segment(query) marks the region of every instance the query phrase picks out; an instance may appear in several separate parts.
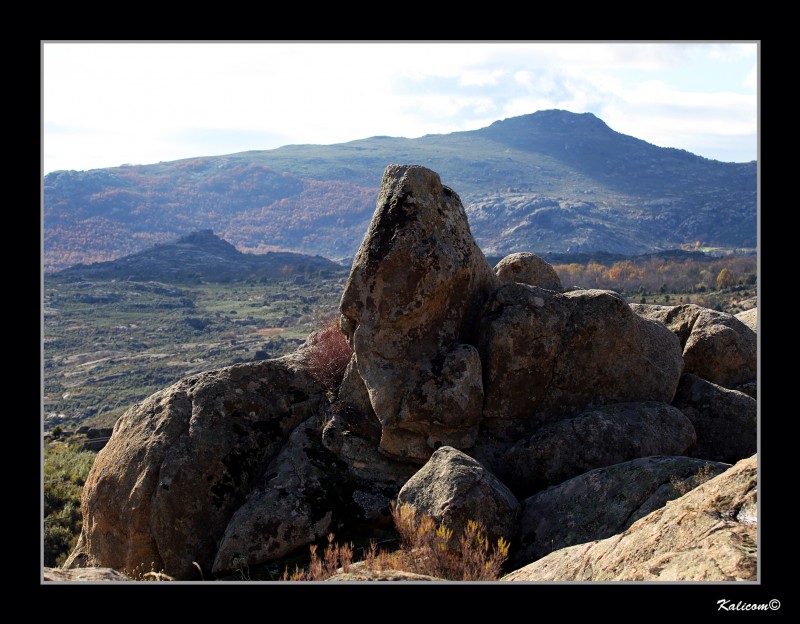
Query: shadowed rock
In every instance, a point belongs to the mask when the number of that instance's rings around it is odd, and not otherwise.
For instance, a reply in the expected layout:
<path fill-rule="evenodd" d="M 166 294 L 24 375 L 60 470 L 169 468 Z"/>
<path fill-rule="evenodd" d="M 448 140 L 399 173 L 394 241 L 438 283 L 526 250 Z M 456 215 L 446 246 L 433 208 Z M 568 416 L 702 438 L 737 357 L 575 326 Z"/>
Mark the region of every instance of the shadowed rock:
<path fill-rule="evenodd" d="M 79 542 L 64 567 L 79 567 L 86 556 L 96 565 L 131 570 L 141 566 L 157 569 L 177 578 L 199 578 L 196 562 L 209 573 L 221 537 L 232 515 L 263 475 L 264 468 L 280 450 L 294 428 L 314 413 L 324 388 L 303 371 L 302 358 L 296 355 L 274 360 L 237 365 L 186 378 L 130 408 L 116 423 L 112 437 L 95 459 L 82 493 L 83 524 Z"/>
<path fill-rule="evenodd" d="M 757 459 L 755 455 L 738 463 L 719 475 L 635 522 L 623 532 L 599 541 L 591 541 L 556 551 L 502 577 L 502 581 L 758 581 L 757 478 Z"/>
<path fill-rule="evenodd" d="M 518 532 L 515 538 L 514 566 L 521 566 L 540 558 L 555 550 L 576 544 L 609 537 L 624 530 L 634 522 L 699 484 L 699 480 L 710 478 L 729 468 L 729 464 L 701 460 L 692 458 L 655 456 L 642 458 L 590 471 L 542 491 L 522 501 Z"/>
<path fill-rule="evenodd" d="M 542 426 L 530 437 L 513 444 L 498 463 L 497 475 L 513 490 L 530 494 L 549 485 L 553 485 L 590 470 L 648 456 L 661 455 L 684 456 L 697 440 L 692 421 L 678 409 L 664 403 L 625 403 L 608 405 L 572 418 Z"/>
<path fill-rule="evenodd" d="M 695 375 L 685 374 L 681 379 L 673 404 L 690 419 L 697 433 L 697 441 L 687 454 L 691 456 L 732 463 L 756 453 L 758 440 L 757 411 L 757 403 L 755 399 L 742 392 L 725 388 L 707 381 Z"/>
<path fill-rule="evenodd" d="M 358 253 L 340 303 L 341 327 L 355 353 L 358 372 L 366 387 L 372 408 L 382 426 L 381 449 L 391 456 L 425 462 L 438 444 L 467 448 L 474 443 L 483 405 L 480 358 L 474 347 L 474 319 L 480 306 L 499 281 L 472 237 L 464 209 L 457 194 L 442 184 L 437 174 L 421 166 L 391 165 L 385 170 L 375 213 Z"/>

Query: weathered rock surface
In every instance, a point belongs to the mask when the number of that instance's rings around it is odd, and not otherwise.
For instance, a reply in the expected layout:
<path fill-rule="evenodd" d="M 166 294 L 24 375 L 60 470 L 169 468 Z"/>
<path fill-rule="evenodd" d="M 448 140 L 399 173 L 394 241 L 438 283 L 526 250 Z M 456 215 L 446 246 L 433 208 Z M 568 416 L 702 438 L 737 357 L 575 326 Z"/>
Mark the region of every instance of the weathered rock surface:
<path fill-rule="evenodd" d="M 428 582 L 432 581 L 441 582 L 443 579 L 422 574 L 399 570 L 372 570 L 360 568 L 355 568 L 351 566 L 348 572 L 339 572 L 325 580 L 328 582 L 355 582 L 376 581 L 389 582 L 387 581 L 420 582 Z"/>
<path fill-rule="evenodd" d="M 671 403 L 683 366 L 679 341 L 663 324 L 635 314 L 620 295 L 611 291 L 582 290 L 560 293 L 518 283 L 508 283 L 497 289 L 485 306 L 480 322 L 479 350 L 482 358 L 485 400 L 482 425 L 492 435 L 510 441 L 529 435 L 541 425 L 575 415 L 583 411 L 611 403 L 650 401 Z"/>
<path fill-rule="evenodd" d="M 475 460 L 455 448 L 445 446 L 436 450 L 426 464 L 404 484 L 397 497 L 397 505 L 409 504 L 420 514 L 428 515 L 438 523 L 452 529 L 456 538 L 462 533 L 470 519 L 482 524 L 492 543 L 501 537 L 508 540 L 515 530 L 520 503 L 509 489 Z"/>
<path fill-rule="evenodd" d="M 755 332 L 740 320 L 732 315 L 691 304 L 668 306 L 631 304 L 631 308 L 641 316 L 662 322 L 680 338 L 685 366 L 684 372 L 694 374 L 713 383 L 730 388 L 755 380 L 757 376 L 757 337 Z"/>
<path fill-rule="evenodd" d="M 697 485 L 699 479 L 712 477 L 730 468 L 730 464 L 680 457 L 655 456 L 642 458 L 590 471 L 542 491 L 522 501 L 517 534 L 512 542 L 514 546 L 513 566 L 520 567 L 561 548 L 608 537 L 621 532 L 636 521 Z"/>
<path fill-rule="evenodd" d="M 366 386 L 372 407 L 382 426 L 381 449 L 392 456 L 424 463 L 438 444 L 468 447 L 475 439 L 483 405 L 481 361 L 473 346 L 475 314 L 499 280 L 471 236 L 466 214 L 457 193 L 442 184 L 437 174 L 421 166 L 391 165 L 385 170 L 375 213 L 355 260 L 340 303 L 341 327 L 355 353 L 359 373 Z"/>
<path fill-rule="evenodd" d="M 757 520 L 757 456 L 741 461 L 718 476 L 640 519 L 623 532 L 599 541 L 593 541 L 558 550 L 503 577 L 505 581 L 758 581 Z"/>
<path fill-rule="evenodd" d="M 314 414 L 324 389 L 304 372 L 299 354 L 279 359 L 238 365 L 189 377 L 157 393 L 129 409 L 116 423 L 111 439 L 95 460 L 82 494 L 83 527 L 78 544 L 64 567 L 78 567 L 87 557 L 97 566 L 132 570 L 143 564 L 179 578 L 200 577 L 193 561 L 209 573 L 220 538 L 231 517 L 263 475 L 265 467 L 280 450 L 294 428 Z"/>
<path fill-rule="evenodd" d="M 133 579 L 118 571 L 111 568 L 103 567 L 92 567 L 72 569 L 62 569 L 45 567 L 43 571 L 43 581 L 74 582 L 131 582 Z"/>
<path fill-rule="evenodd" d="M 757 403 L 755 399 L 742 392 L 731 390 L 712 383 L 692 374 L 685 374 L 681 379 L 673 404 L 691 420 L 697 434 L 697 442 L 687 455 L 731 463 L 750 456 L 757 451 L 758 434 L 757 417 Z"/>
<path fill-rule="evenodd" d="M 757 333 L 758 327 L 758 308 L 752 308 L 735 314 L 735 317 L 755 332 Z"/>
<path fill-rule="evenodd" d="M 527 252 L 517 252 L 509 255 L 502 259 L 493 269 L 502 282 L 517 282 L 561 292 L 563 288 L 560 278 L 554 268 L 544 260 L 535 254 Z"/>
<path fill-rule="evenodd" d="M 390 506 L 405 481 L 414 471 L 410 465 L 403 480 L 395 480 L 396 474 L 378 475 L 375 466 L 368 473 L 369 479 L 360 478 L 358 469 L 349 470 L 347 463 L 326 449 L 322 443 L 320 418 L 312 417 L 293 431 L 286 445 L 265 471 L 264 486 L 255 488 L 234 514 L 221 538 L 212 572 L 219 574 L 245 566 L 252 567 L 307 549 L 308 544 L 322 539 L 329 533 L 338 534 L 340 530 L 365 531 L 379 527 L 388 528 L 392 526 Z"/>
<path fill-rule="evenodd" d="M 676 456 L 685 455 L 696 442 L 695 430 L 689 418 L 678 409 L 664 403 L 645 402 L 611 404 L 575 417 L 542 426 L 530 437 L 513 444 L 498 463 L 497 476 L 517 494 L 527 496 L 549 485 L 554 485 L 593 469 L 620 463 L 637 458 L 659 455 Z"/>

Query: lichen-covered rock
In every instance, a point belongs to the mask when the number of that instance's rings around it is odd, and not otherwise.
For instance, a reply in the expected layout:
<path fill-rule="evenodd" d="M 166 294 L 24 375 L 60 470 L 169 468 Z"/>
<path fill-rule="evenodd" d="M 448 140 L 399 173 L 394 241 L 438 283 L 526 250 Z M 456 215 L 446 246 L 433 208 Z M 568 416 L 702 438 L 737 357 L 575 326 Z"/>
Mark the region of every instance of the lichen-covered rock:
<path fill-rule="evenodd" d="M 340 303 L 341 327 L 355 353 L 358 372 L 366 387 L 372 408 L 382 427 L 381 449 L 392 456 L 424 463 L 438 444 L 466 447 L 474 441 L 483 404 L 480 359 L 474 349 L 475 315 L 489 294 L 500 282 L 473 239 L 460 198 L 452 189 L 442 185 L 438 174 L 423 167 L 412 165 L 391 165 L 385 170 L 375 213 L 355 260 Z M 446 405 L 447 409 L 434 409 L 437 404 Z"/>
<path fill-rule="evenodd" d="M 522 501 L 518 529 L 514 542 L 513 564 L 519 567 L 564 547 L 609 537 L 623 531 L 638 519 L 665 505 L 667 501 L 680 497 L 692 488 L 730 468 L 730 464 L 683 457 L 654 456 L 641 458 L 590 471 L 542 491 Z"/>
<path fill-rule="evenodd" d="M 728 388 L 734 388 L 741 384 L 753 381 L 757 378 L 757 337 L 755 331 L 733 315 L 690 304 L 670 306 L 631 304 L 632 309 L 641 316 L 662 322 L 677 335 L 681 343 L 685 365 L 684 372 L 694 374 L 715 384 Z"/>
<path fill-rule="evenodd" d="M 712 383 L 692 374 L 685 374 L 681 379 L 673 404 L 691 420 L 697 434 L 697 441 L 687 454 L 690 456 L 732 463 L 750 456 L 757 451 L 758 436 L 757 415 L 757 401 L 743 392 L 728 389 Z"/>
<path fill-rule="evenodd" d="M 325 448 L 322 443 L 320 419 L 315 416 L 296 428 L 281 451 L 265 470 L 263 485 L 258 485 L 233 515 L 221 538 L 212 571 L 218 575 L 238 568 L 258 566 L 308 548 L 309 544 L 319 541 L 329 533 L 369 531 L 379 528 L 392 528 L 390 505 L 413 470 L 408 466 L 405 477 L 398 481 L 398 472 L 380 473 L 380 466 L 371 466 L 369 470 L 361 471 Z"/>
<path fill-rule="evenodd" d="M 560 278 L 554 268 L 544 260 L 535 254 L 527 252 L 517 252 L 504 257 L 494 268 L 495 272 L 502 282 L 518 282 L 560 292 L 563 288 Z"/>
<path fill-rule="evenodd" d="M 211 570 L 218 543 L 232 515 L 263 476 L 266 465 L 279 452 L 292 430 L 316 411 L 324 389 L 303 370 L 302 357 L 296 356 L 238 365 L 188 377 L 131 407 L 117 422 L 108 444 L 99 452 L 87 478 L 82 495 L 83 524 L 79 541 L 65 567 L 79 567 L 88 559 L 95 565 L 130 570 L 139 568 L 163 570 L 168 575 L 184 579 L 200 578 L 195 562 L 207 573 Z"/>
<path fill-rule="evenodd" d="M 622 532 L 599 541 L 590 541 L 556 551 L 504 576 L 501 581 L 683 581 L 758 581 L 757 458 L 755 454 L 635 522 Z"/>
<path fill-rule="evenodd" d="M 661 455 L 682 456 L 696 443 L 695 430 L 689 418 L 676 408 L 664 403 L 644 402 L 612 404 L 582 413 L 578 416 L 542 426 L 531 436 L 513 444 L 498 463 L 496 473 L 516 494 L 527 496 L 549 485 L 554 485 L 590 470 L 648 456 Z"/>
<path fill-rule="evenodd" d="M 570 417 L 584 411 L 610 403 L 651 401 L 671 403 L 683 366 L 679 341 L 663 324 L 636 315 L 620 295 L 611 291 L 580 290 L 561 293 L 518 283 L 509 283 L 499 287 L 485 305 L 480 322 L 479 350 L 482 356 L 485 400 L 482 426 L 492 435 L 511 442 L 530 434 L 543 424 Z"/>
<path fill-rule="evenodd" d="M 519 506 L 519 502 L 510 490 L 491 473 L 475 460 L 457 449 L 444 446 L 435 451 L 426 464 L 404 484 L 397 497 L 397 505 L 407 504 L 420 514 L 428 515 L 438 523 L 452 529 L 456 538 L 462 533 L 469 520 L 482 524 L 492 543 L 500 537 L 508 540 L 515 530 Z"/>

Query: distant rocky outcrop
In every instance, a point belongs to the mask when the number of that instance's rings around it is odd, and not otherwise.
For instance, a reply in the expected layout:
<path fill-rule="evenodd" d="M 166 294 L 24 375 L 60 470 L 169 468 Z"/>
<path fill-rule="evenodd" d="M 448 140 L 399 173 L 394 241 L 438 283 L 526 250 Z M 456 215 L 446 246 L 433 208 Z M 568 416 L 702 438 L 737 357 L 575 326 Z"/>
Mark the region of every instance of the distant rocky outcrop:
<path fill-rule="evenodd" d="M 739 462 L 721 474 L 637 521 L 620 533 L 599 541 L 593 540 L 556 551 L 504 576 L 502 581 L 758 581 L 758 508 L 757 455 Z"/>
<path fill-rule="evenodd" d="M 473 240 L 460 198 L 433 171 L 417 165 L 391 165 L 385 170 L 376 209 L 340 301 L 340 329 L 354 352 L 344 370 L 336 370 L 337 385 L 316 375 L 313 363 L 327 342 L 315 333 L 292 355 L 233 366 L 188 377 L 129 408 L 96 458 L 83 490 L 81 536 L 65 568 L 157 569 L 178 580 L 223 578 L 233 570 L 254 569 L 301 553 L 330 534 L 369 538 L 392 527 L 391 503 L 406 503 L 456 530 L 472 519 L 483 523 L 490 534 L 511 540 L 516 563 L 561 556 L 552 549 L 591 540 L 580 555 L 605 543 L 593 541 L 624 530 L 623 537 L 672 513 L 667 501 L 699 484 L 701 467 L 714 473 L 755 452 L 755 400 L 722 384 L 754 384 L 753 331 L 735 318 L 696 307 L 633 307 L 614 291 L 559 289 L 542 260 L 527 254 L 494 270 Z M 721 572 L 697 571 L 697 562 L 686 555 L 694 546 L 717 562 L 705 521 L 692 520 L 682 529 L 670 528 L 685 567 L 659 562 L 649 576 L 644 567 L 590 574 L 587 564 L 544 574 L 560 578 L 662 578 L 671 576 L 749 578 L 751 531 L 733 527 L 732 533 L 747 541 L 736 564 L 719 560 Z M 386 570 L 377 576 L 355 567 L 338 580 L 401 579 Z M 748 519 L 755 494 L 744 493 L 734 515 Z M 721 493 L 717 500 L 723 513 L 734 513 Z"/>
<path fill-rule="evenodd" d="M 109 261 L 75 265 L 57 272 L 55 276 L 65 279 L 112 279 L 142 281 L 178 282 L 183 283 L 200 279 L 209 281 L 228 282 L 233 280 L 286 278 L 291 275 L 301 276 L 310 273 L 326 272 L 330 274 L 343 273 L 345 268 L 321 256 L 313 256 L 290 252 L 267 252 L 263 254 L 246 254 L 239 251 L 231 244 L 215 235 L 212 230 L 208 229 L 190 233 L 171 242 L 158 245 L 146 250 Z"/>

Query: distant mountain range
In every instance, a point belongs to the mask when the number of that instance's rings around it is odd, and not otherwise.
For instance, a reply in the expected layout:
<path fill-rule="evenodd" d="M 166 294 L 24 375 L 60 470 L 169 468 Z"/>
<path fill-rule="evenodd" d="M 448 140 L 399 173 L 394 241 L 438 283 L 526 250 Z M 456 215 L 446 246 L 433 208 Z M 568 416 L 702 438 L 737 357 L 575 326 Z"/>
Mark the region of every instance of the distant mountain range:
<path fill-rule="evenodd" d="M 146 250 L 114 260 L 86 265 L 79 264 L 57 272 L 55 276 L 66 279 L 116 279 L 120 280 L 174 282 L 185 283 L 199 280 L 217 282 L 252 279 L 303 279 L 322 275 L 345 274 L 350 269 L 322 257 L 288 252 L 268 252 L 264 254 L 248 254 L 238 251 L 234 246 L 218 237 L 210 230 L 200 230 L 166 244 L 160 244 Z"/>
<path fill-rule="evenodd" d="M 757 240 L 757 163 L 722 163 L 673 148 L 662 148 L 614 131 L 594 115 L 548 110 L 495 122 L 480 130 L 412 138 L 375 137 L 334 145 L 290 145 L 278 149 L 84 171 L 56 171 L 44 177 L 44 270 L 52 271 L 76 264 L 112 260 L 202 229 L 210 229 L 243 252 L 290 251 L 339 259 L 349 259 L 357 250 L 374 210 L 382 173 L 389 163 L 421 164 L 432 169 L 462 198 L 474 237 L 487 255 L 501 256 L 516 251 L 532 251 L 542 255 L 604 252 L 630 256 L 692 246 L 755 247 Z"/>

